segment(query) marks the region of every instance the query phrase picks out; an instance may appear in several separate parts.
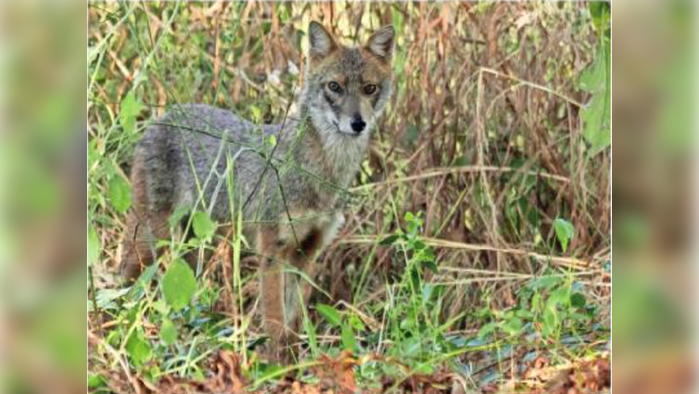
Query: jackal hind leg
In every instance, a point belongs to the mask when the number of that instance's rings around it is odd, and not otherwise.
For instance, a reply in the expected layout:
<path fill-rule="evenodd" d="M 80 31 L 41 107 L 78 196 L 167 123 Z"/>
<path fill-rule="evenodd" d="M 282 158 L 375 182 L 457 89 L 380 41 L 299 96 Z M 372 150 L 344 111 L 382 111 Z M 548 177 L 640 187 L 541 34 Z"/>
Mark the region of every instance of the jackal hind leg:
<path fill-rule="evenodd" d="M 140 275 L 143 269 L 151 265 L 157 258 L 157 253 L 156 244 L 158 239 L 165 239 L 169 237 L 169 231 L 167 221 L 167 214 L 163 214 L 162 217 L 154 215 L 142 215 L 138 212 L 130 212 L 127 217 L 127 228 L 123 243 L 123 255 L 119 270 L 120 275 L 127 281 L 132 282 L 136 280 Z"/>
<path fill-rule="evenodd" d="M 170 238 L 169 229 L 167 221 L 170 211 L 154 212 L 149 210 L 146 186 L 142 167 L 139 162 L 135 161 L 131 178 L 133 191 L 133 205 L 126 219 L 126 231 L 122 243 L 122 257 L 119 267 L 119 272 L 122 278 L 129 282 L 135 281 L 140 275 L 143 269 L 153 263 L 157 259 L 156 240 Z"/>

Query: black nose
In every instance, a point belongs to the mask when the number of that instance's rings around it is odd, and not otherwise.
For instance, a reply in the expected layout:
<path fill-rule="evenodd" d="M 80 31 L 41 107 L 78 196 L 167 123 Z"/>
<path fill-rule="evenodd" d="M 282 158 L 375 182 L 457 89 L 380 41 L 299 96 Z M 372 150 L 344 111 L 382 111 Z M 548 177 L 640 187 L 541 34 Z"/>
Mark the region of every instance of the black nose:
<path fill-rule="evenodd" d="M 366 123 L 360 118 L 354 118 L 351 122 L 351 126 L 353 130 L 354 131 L 358 133 L 362 132 L 366 126 Z"/>

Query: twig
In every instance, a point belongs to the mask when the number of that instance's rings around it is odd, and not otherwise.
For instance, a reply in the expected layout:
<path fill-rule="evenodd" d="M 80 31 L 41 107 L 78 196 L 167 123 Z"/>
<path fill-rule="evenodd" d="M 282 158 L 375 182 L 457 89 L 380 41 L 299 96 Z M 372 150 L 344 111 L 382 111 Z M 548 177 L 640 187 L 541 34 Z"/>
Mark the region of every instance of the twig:
<path fill-rule="evenodd" d="M 90 289 L 90 293 L 91 301 L 93 305 L 93 318 L 96 325 L 97 325 L 98 331 L 101 335 L 102 328 L 99 324 L 99 319 L 100 311 L 97 303 L 96 296 L 96 291 L 94 283 L 94 279 L 93 270 L 92 266 L 88 266 L 89 283 Z"/>
<path fill-rule="evenodd" d="M 446 168 L 437 167 L 426 171 L 420 174 L 394 179 L 366 184 L 349 189 L 350 192 L 356 192 L 372 188 L 388 185 L 426 179 L 441 176 L 458 173 L 472 173 L 487 172 L 504 173 L 521 171 L 521 169 L 509 167 L 486 166 L 474 165 L 472 166 L 465 166 Z M 529 175 L 553 180 L 564 183 L 570 183 L 570 179 L 563 176 L 533 171 L 524 171 L 523 173 Z"/>
<path fill-rule="evenodd" d="M 283 203 L 289 223 L 296 245 L 300 247 L 300 244 L 294 227 L 292 218 L 288 207 L 281 180 L 277 168 L 273 165 L 272 161 L 277 148 L 281 145 L 291 106 L 293 102 L 291 100 L 287 106 L 279 131 L 277 143 L 273 146 L 267 157 L 267 162 L 257 182 L 243 204 L 241 210 L 243 213 L 255 194 L 265 178 L 268 170 L 271 166 L 276 176 Z M 302 116 L 301 124 L 303 128 L 305 125 L 305 119 Z"/>
<path fill-rule="evenodd" d="M 481 67 L 480 71 L 487 73 L 514 81 L 533 88 L 538 89 L 556 96 L 578 107 L 584 107 L 584 104 L 563 94 L 542 85 L 527 81 L 521 79 L 512 75 L 505 74 L 490 68 L 485 67 Z"/>
<path fill-rule="evenodd" d="M 433 238 L 425 237 L 420 237 L 421 241 L 430 246 L 437 247 L 482 252 L 498 252 L 512 255 L 528 257 L 543 261 L 549 261 L 555 264 L 577 269 L 593 267 L 593 263 L 579 259 L 546 255 L 513 248 L 499 248 L 488 245 L 464 243 Z M 340 244 L 372 244 L 380 241 L 379 236 L 373 235 L 368 235 L 364 236 L 349 236 L 337 242 Z"/>

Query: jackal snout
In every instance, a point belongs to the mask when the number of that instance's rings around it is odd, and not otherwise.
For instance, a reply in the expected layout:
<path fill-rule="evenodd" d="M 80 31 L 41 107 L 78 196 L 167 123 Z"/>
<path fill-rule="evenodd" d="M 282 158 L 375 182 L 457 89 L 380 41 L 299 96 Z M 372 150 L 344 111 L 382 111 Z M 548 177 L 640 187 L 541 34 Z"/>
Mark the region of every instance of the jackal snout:
<path fill-rule="evenodd" d="M 366 127 L 366 123 L 363 119 L 360 114 L 359 115 L 358 113 L 353 116 L 350 124 L 353 131 L 357 133 L 361 133 L 365 128 Z"/>

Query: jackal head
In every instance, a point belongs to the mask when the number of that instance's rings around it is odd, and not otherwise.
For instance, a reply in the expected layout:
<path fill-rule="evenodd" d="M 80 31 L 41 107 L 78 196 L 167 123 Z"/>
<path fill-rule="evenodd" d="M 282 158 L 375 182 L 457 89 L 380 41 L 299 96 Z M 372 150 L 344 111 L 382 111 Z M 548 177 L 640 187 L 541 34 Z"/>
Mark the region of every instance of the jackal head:
<path fill-rule="evenodd" d="M 364 45 L 355 47 L 342 46 L 322 25 L 312 21 L 309 26 L 309 50 L 302 99 L 307 109 L 312 122 L 326 144 L 343 145 L 351 140 L 367 142 L 370 131 L 382 112 L 390 96 L 392 84 L 392 69 L 391 64 L 395 32 L 392 26 L 386 26 L 374 32 Z"/>

